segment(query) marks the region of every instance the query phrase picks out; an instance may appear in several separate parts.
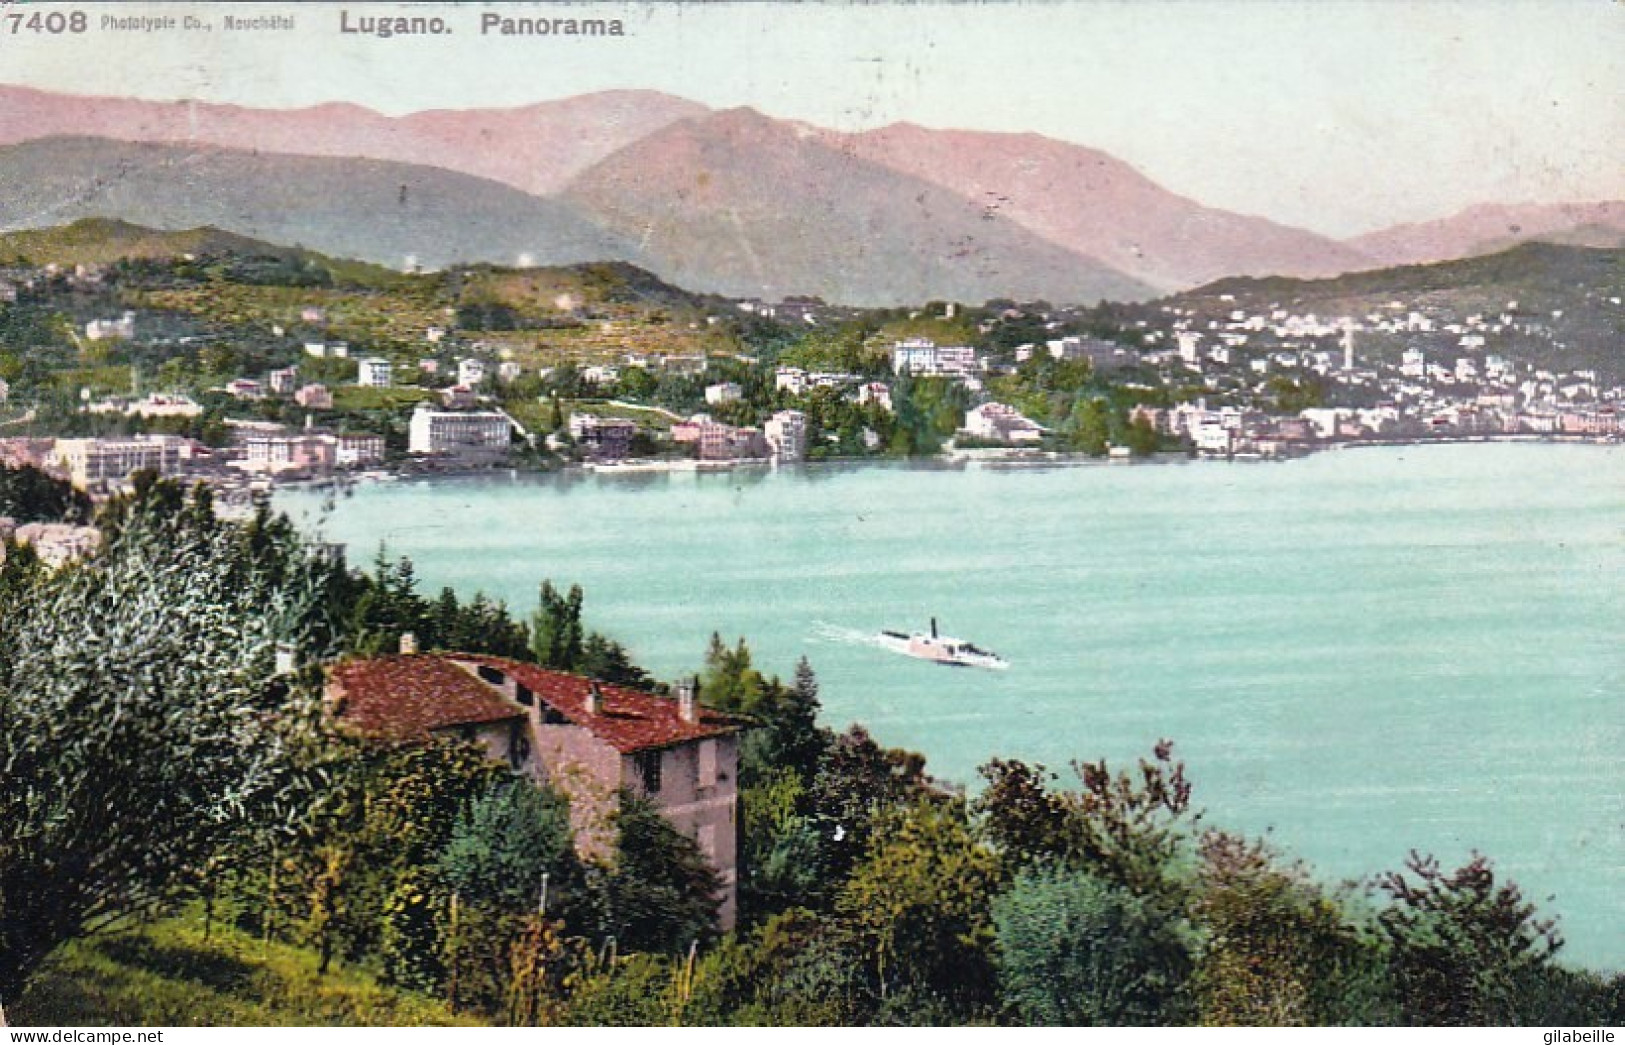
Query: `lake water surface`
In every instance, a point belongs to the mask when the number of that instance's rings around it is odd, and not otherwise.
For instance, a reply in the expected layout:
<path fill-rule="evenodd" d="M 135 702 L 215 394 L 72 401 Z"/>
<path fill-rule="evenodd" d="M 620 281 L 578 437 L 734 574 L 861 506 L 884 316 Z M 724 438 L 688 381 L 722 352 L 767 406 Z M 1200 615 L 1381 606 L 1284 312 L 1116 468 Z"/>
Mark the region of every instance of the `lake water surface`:
<path fill-rule="evenodd" d="M 638 662 L 665 679 L 699 668 L 710 632 L 747 638 L 761 669 L 788 677 L 803 653 L 818 671 L 827 723 L 865 722 L 883 743 L 924 751 L 935 773 L 975 786 L 975 768 L 995 755 L 1040 761 L 1061 772 L 1075 758 L 1132 762 L 1162 737 L 1175 739 L 1209 823 L 1269 837 L 1329 881 L 1397 867 L 1412 847 L 1458 862 L 1477 848 L 1549 913 L 1561 914 L 1569 962 L 1625 968 L 1625 447 L 1497 444 L 1360 448 L 1275 464 L 1212 463 L 1038 467 L 874 465 L 776 472 L 485 479 L 367 484 L 321 515 L 322 494 L 284 492 L 277 501 L 368 562 L 379 543 L 413 560 L 425 590 L 486 591 L 528 614 L 542 578 L 585 587 L 588 624 L 626 643 Z M 1000 652 L 1012 663 L 1005 673 L 946 668 L 893 655 L 868 641 L 878 628 L 921 629 L 934 614 L 944 630 Z"/>

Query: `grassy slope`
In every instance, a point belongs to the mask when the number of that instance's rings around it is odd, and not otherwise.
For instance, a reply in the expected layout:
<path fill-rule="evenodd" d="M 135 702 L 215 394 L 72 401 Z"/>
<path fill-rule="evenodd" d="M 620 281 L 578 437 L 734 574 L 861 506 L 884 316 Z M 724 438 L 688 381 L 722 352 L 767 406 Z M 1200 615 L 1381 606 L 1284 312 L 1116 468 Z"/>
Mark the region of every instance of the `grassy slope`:
<path fill-rule="evenodd" d="M 277 943 L 267 945 L 218 924 L 205 942 L 200 922 L 183 918 L 164 921 L 128 934 L 77 941 L 62 947 L 17 1004 L 7 1007 L 8 1020 L 18 1026 L 284 1026 L 307 1025 L 369 1026 L 474 1025 L 477 1021 L 453 1013 L 437 1000 L 384 987 L 364 972 L 336 966 L 324 977 L 317 977 L 314 953 Z"/>

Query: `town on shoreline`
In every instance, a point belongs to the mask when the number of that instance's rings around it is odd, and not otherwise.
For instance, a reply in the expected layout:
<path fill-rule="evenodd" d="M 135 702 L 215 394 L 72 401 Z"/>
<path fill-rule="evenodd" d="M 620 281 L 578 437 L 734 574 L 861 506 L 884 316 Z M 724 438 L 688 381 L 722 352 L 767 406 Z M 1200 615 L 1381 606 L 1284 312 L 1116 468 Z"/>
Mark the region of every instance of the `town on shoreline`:
<path fill-rule="evenodd" d="M 1620 442 L 1625 379 L 1613 339 L 1623 308 L 1610 251 L 1528 245 L 1496 257 L 1488 275 L 1479 259 L 1315 282 L 1230 280 L 1154 302 L 1070 306 L 1008 301 L 885 309 L 841 307 L 810 297 L 771 302 L 691 294 L 626 264 L 512 270 L 483 265 L 437 273 L 398 272 L 257 243 L 103 262 L 15 260 L 0 268 L 0 466 L 36 468 L 102 499 L 124 490 L 139 471 L 212 486 L 221 512 L 243 512 L 277 484 L 573 469 L 605 475 L 718 470 L 881 459 L 988 460 L 1010 465 L 1182 457 L 1273 461 L 1344 445 L 1518 439 Z M 129 227 L 88 222 L 76 236 L 130 237 Z M 86 536 L 64 533 L 52 548 L 80 548 Z"/>

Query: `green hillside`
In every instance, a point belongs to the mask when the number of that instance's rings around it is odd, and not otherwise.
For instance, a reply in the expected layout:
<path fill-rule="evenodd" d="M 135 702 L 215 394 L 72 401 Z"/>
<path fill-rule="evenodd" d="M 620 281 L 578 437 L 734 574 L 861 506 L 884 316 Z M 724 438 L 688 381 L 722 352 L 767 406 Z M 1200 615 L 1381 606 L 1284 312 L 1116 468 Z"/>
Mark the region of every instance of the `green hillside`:
<path fill-rule="evenodd" d="M 475 1025 L 481 1021 L 451 1011 L 436 999 L 383 986 L 367 971 L 338 967 L 318 976 L 316 954 L 275 941 L 268 943 L 215 923 L 206 937 L 199 921 L 179 917 L 145 926 L 136 931 L 76 941 L 60 949 L 51 966 L 6 1013 L 15 1026 L 424 1026 Z"/>
<path fill-rule="evenodd" d="M 1535 294 L 1572 296 L 1576 291 L 1613 289 L 1616 294 L 1625 284 L 1625 248 L 1600 248 L 1536 242 L 1522 244 L 1497 254 L 1434 264 L 1404 266 L 1346 274 L 1330 279 L 1306 280 L 1279 277 L 1223 279 L 1175 296 L 1172 300 L 1190 302 L 1230 295 L 1239 303 L 1269 301 L 1294 304 L 1345 303 L 1350 307 L 1360 307 L 1361 303 L 1386 304 L 1391 298 L 1444 293 L 1463 301 L 1486 295 L 1498 304 L 1506 295 Z"/>

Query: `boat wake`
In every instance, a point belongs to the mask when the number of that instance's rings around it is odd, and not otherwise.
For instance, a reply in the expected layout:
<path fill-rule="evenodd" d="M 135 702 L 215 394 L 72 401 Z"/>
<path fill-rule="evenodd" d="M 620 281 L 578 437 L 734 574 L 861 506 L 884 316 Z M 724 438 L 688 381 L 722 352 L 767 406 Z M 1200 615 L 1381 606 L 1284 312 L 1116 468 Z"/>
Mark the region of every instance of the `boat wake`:
<path fill-rule="evenodd" d="M 859 646 L 882 649 L 889 648 L 884 640 L 876 633 L 819 621 L 814 623 L 810 637 L 813 641 L 836 645 Z"/>

